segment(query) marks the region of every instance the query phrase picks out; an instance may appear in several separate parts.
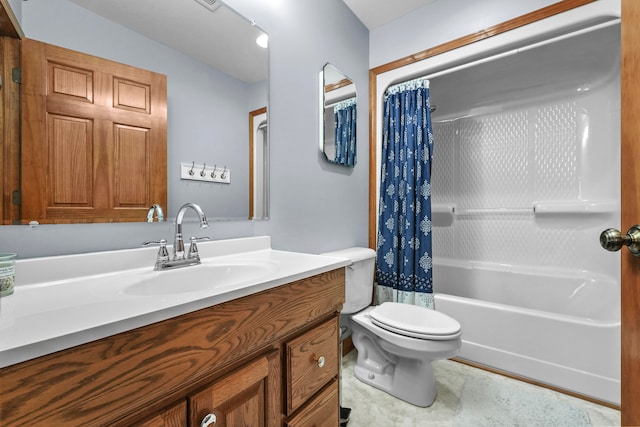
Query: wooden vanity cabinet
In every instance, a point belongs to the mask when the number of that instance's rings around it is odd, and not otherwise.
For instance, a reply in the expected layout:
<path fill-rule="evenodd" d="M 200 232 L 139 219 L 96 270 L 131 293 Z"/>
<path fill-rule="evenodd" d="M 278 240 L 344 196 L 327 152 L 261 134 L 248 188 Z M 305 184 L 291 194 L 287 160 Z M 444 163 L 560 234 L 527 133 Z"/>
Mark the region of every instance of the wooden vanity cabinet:
<path fill-rule="evenodd" d="M 187 405 L 186 401 L 182 401 L 156 415 L 136 424 L 137 427 L 182 427 L 187 425 Z"/>
<path fill-rule="evenodd" d="M 339 417 L 338 384 L 339 312 L 344 301 L 344 269 L 340 268 L 261 292 L 4 368 L 0 369 L 0 426 L 43 425 L 85 426 L 161 426 L 172 427 L 199 426 L 209 413 L 217 420 L 212 426 L 291 427 L 308 426 L 337 426 Z"/>
<path fill-rule="evenodd" d="M 222 426 L 280 426 L 279 399 L 274 399 L 269 397 L 281 393 L 279 385 L 280 371 L 280 354 L 275 350 L 268 354 L 241 366 L 175 404 L 155 415 L 149 416 L 140 421 L 133 422 L 136 426 L 147 427 Z"/>

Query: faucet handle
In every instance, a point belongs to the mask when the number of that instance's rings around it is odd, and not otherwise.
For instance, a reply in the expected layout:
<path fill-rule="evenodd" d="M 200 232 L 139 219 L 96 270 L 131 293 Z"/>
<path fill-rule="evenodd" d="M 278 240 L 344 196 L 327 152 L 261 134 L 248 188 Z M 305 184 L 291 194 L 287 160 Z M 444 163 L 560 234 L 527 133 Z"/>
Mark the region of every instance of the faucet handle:
<path fill-rule="evenodd" d="M 159 248 L 157 256 L 156 263 L 161 262 L 167 261 L 169 260 L 169 256 L 167 248 L 167 242 L 164 238 L 156 241 L 146 241 L 142 243 L 143 246 L 147 246 L 153 244 L 159 244 Z"/>
<path fill-rule="evenodd" d="M 188 252 L 187 258 L 191 259 L 192 258 L 199 258 L 199 254 L 198 249 L 196 243 L 197 241 L 210 240 L 210 238 L 205 236 L 206 237 L 193 237 L 193 235 L 190 239 L 190 246 Z"/>

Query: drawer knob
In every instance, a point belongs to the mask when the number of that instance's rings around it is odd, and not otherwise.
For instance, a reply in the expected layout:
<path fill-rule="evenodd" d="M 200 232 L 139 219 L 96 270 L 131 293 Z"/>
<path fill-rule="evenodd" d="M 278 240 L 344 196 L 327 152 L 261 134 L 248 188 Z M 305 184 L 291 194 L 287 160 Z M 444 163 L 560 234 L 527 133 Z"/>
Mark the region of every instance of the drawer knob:
<path fill-rule="evenodd" d="M 201 427 L 207 427 L 216 423 L 217 419 L 214 413 L 209 413 L 202 419 L 201 423 Z"/>
<path fill-rule="evenodd" d="M 324 356 L 320 356 L 317 360 L 317 366 L 320 368 L 324 367 L 325 363 L 325 358 Z"/>

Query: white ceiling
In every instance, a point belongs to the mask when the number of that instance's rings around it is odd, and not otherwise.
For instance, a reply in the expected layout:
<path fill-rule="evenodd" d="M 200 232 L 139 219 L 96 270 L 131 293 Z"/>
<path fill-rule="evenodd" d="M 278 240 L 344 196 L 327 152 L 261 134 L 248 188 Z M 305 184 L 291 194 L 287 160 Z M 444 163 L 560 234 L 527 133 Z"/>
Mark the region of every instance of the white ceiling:
<path fill-rule="evenodd" d="M 402 16 L 424 5 L 438 0 L 342 0 L 356 15 L 365 25 L 370 30 L 374 29 Z"/>

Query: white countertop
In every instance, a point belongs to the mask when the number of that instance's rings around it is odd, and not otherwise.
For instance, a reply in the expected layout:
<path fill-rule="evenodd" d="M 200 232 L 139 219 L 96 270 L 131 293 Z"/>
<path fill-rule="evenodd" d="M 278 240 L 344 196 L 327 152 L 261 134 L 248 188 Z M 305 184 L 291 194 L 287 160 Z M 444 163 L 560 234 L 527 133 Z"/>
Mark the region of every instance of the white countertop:
<path fill-rule="evenodd" d="M 202 264 L 165 271 L 152 271 L 158 248 L 148 248 L 21 260 L 16 261 L 16 280 L 14 294 L 0 299 L 0 368 L 57 351 L 235 299 L 348 265 L 348 260 L 324 256 L 275 250 L 271 249 L 269 236 L 198 243 Z"/>

